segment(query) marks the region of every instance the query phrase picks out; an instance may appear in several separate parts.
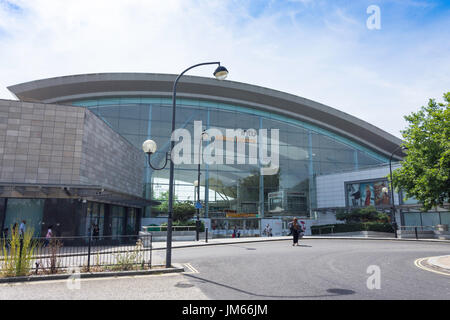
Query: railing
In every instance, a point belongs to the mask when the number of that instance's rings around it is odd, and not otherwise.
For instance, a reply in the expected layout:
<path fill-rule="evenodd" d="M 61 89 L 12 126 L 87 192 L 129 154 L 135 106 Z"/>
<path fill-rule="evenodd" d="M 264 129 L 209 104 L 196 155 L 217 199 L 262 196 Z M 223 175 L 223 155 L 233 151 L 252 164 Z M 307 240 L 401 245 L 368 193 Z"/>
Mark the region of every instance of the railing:
<path fill-rule="evenodd" d="M 434 231 L 436 228 L 436 226 L 399 226 L 398 229 L 402 231 L 416 231 L 414 230 L 423 231 Z"/>
<path fill-rule="evenodd" d="M 42 238 L 34 238 L 29 241 L 21 239 L 13 242 L 9 239 L 0 240 L 1 249 L 0 256 L 0 273 L 12 276 L 18 275 L 17 271 L 22 265 L 23 275 L 32 274 L 51 274 L 64 272 L 73 269 L 78 269 L 82 272 L 123 270 L 152 269 L 152 234 L 143 236 L 132 235 L 124 236 L 72 237 L 54 237 L 49 240 Z"/>
<path fill-rule="evenodd" d="M 431 232 L 435 230 L 436 230 L 436 226 L 400 226 L 399 229 L 402 232 L 411 233 L 413 232 L 415 236 L 415 239 L 418 240 L 419 238 L 419 231 L 423 232 L 426 231 Z"/>
<path fill-rule="evenodd" d="M 142 228 L 144 232 L 161 231 L 167 231 L 167 226 L 143 226 Z M 196 226 L 172 226 L 173 231 L 196 231 Z"/>

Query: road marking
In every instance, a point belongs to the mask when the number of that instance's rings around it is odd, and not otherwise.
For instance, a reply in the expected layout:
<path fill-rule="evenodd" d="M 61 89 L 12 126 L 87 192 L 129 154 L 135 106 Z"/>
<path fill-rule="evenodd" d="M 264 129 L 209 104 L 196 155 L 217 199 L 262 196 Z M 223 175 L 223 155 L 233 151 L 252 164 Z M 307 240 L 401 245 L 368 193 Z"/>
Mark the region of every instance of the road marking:
<path fill-rule="evenodd" d="M 441 272 L 424 266 L 420 263 L 428 259 L 433 257 L 428 257 L 426 258 L 420 258 L 415 260 L 414 263 L 416 266 L 417 267 L 423 270 L 432 272 L 443 275 L 450 276 L 450 274 L 448 273 Z"/>
<path fill-rule="evenodd" d="M 197 274 L 200 272 L 194 268 L 191 264 L 187 263 L 183 265 L 191 271 L 191 273 L 195 273 Z"/>

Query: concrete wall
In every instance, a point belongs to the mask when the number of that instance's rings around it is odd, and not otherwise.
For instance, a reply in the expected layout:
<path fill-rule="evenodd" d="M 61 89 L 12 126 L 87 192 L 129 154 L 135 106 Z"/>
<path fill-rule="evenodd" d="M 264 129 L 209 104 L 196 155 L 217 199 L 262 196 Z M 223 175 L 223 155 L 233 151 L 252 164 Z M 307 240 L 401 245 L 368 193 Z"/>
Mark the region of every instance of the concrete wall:
<path fill-rule="evenodd" d="M 136 195 L 141 197 L 143 193 L 143 182 L 145 159 L 144 153 L 138 149 L 110 128 L 105 122 L 100 119 L 90 111 L 86 109 L 84 130 L 82 140 L 82 152 L 80 178 L 81 183 L 87 183 L 96 185 L 100 185 L 121 191 L 127 193 Z"/>
<path fill-rule="evenodd" d="M 142 182 L 145 158 L 143 153 L 114 131 L 90 111 L 82 107 L 77 107 L 6 100 L 0 100 L 0 183 L 6 183 L 59 184 L 64 185 L 73 184 L 96 185 L 113 189 L 121 192 L 142 196 L 143 187 Z"/>
<path fill-rule="evenodd" d="M 82 150 L 82 139 L 85 109 L 81 108 L 4 100 L 0 100 L 0 182 L 51 184 L 79 184 L 81 154 Z"/>

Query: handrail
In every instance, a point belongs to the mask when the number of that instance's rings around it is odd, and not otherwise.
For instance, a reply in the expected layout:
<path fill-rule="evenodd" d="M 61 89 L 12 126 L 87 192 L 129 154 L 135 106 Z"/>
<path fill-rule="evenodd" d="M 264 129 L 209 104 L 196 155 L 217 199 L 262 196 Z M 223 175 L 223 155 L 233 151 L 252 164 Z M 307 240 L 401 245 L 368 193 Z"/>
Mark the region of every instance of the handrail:
<path fill-rule="evenodd" d="M 159 231 L 166 231 L 168 227 L 166 226 L 143 226 L 142 229 L 144 229 L 147 233 L 148 231 L 148 229 L 152 228 L 152 231 L 156 231 L 156 229 L 159 229 Z M 173 228 L 176 232 L 176 229 L 188 229 L 184 231 L 194 231 L 196 230 L 196 226 L 172 226 L 172 230 Z"/>
<path fill-rule="evenodd" d="M 434 231 L 436 228 L 436 226 L 399 226 L 398 229 L 402 231 L 415 231 L 416 229 L 422 231 Z"/>

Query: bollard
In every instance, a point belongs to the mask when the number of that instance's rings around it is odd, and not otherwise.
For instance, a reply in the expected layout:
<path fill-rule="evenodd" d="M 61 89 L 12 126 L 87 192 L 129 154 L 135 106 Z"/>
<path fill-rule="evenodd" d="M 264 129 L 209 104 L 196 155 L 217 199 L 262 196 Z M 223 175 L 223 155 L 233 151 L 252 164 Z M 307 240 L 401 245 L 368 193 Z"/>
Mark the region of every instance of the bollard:
<path fill-rule="evenodd" d="M 418 240 L 418 236 L 417 227 L 415 227 L 415 234 L 416 240 Z"/>
<path fill-rule="evenodd" d="M 208 228 L 205 228 L 205 241 L 207 244 L 208 240 Z"/>
<path fill-rule="evenodd" d="M 88 240 L 88 254 L 87 269 L 88 273 L 90 270 L 90 263 L 91 247 L 91 242 L 92 234 L 91 232 Z"/>

